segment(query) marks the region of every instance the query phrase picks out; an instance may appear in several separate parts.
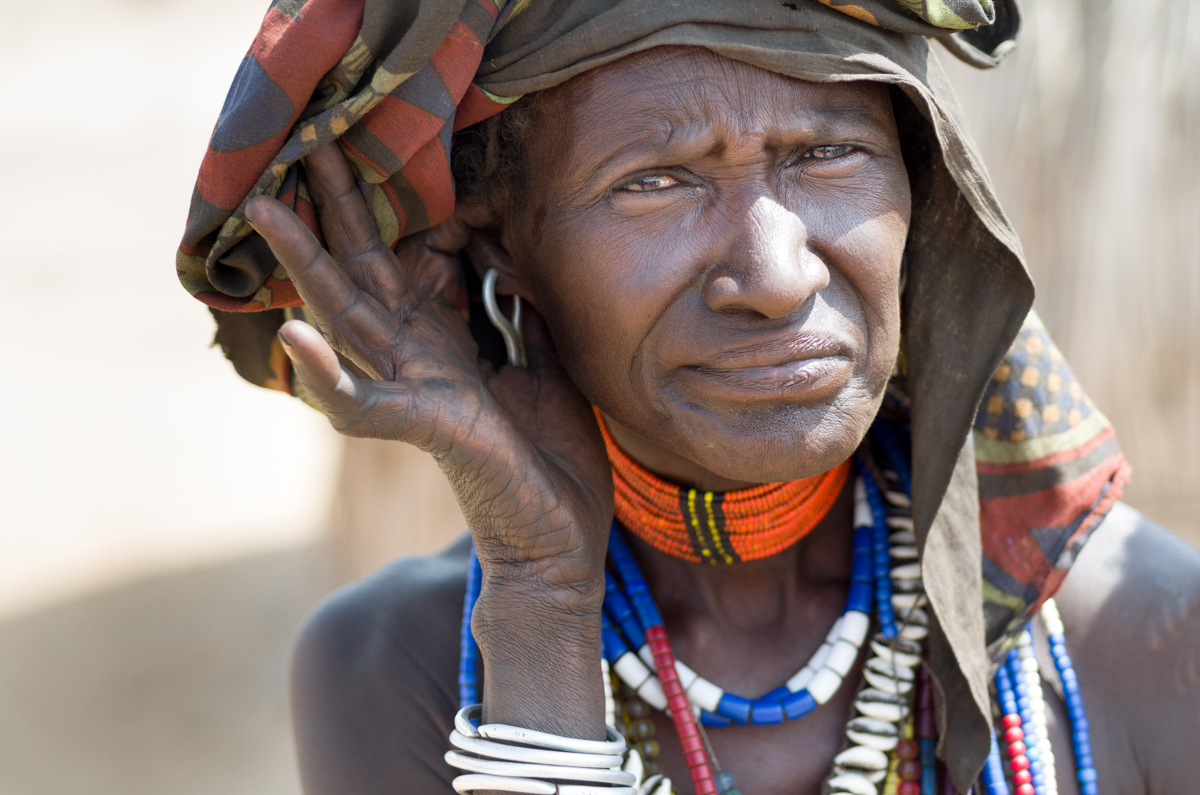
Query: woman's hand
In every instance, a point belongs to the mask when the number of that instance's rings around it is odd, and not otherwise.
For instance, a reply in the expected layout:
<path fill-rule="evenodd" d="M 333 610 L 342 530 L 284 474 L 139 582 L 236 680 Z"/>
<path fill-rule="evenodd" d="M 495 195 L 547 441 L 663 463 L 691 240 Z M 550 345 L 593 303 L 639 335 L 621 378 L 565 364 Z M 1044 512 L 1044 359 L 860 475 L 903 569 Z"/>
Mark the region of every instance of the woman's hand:
<path fill-rule="evenodd" d="M 507 255 L 467 223 L 464 211 L 439 226 L 401 241 L 395 254 L 382 242 L 344 157 L 334 143 L 312 152 L 304 164 L 328 249 L 324 250 L 305 225 L 285 205 L 264 196 L 250 201 L 246 215 L 287 271 L 320 328 L 290 320 L 278 333 L 300 380 L 337 430 L 347 435 L 405 441 L 433 454 L 449 479 L 472 532 L 484 572 L 483 590 L 473 624 L 487 668 L 485 702 L 489 719 L 579 736 L 604 737 L 598 694 L 599 621 L 607 531 L 612 514 L 612 478 L 592 409 L 563 371 L 542 321 L 533 311 L 526 313 L 525 331 L 529 368 L 504 367 L 498 372 L 479 362 L 477 348 L 456 306 L 458 251 L 466 249 L 475 261 L 487 265 Z M 371 377 L 360 379 L 340 365 L 335 349 Z"/>

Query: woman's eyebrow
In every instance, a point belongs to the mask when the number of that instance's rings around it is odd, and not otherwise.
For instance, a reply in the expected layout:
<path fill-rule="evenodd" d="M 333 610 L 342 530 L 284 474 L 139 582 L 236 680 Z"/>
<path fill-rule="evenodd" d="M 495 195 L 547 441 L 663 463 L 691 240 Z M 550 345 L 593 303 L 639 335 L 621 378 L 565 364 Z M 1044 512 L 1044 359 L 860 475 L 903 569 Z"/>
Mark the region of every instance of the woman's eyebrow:
<path fill-rule="evenodd" d="M 579 150 L 587 153 L 567 175 L 567 181 L 579 185 L 588 185 L 595 181 L 599 175 L 609 172 L 627 170 L 639 161 L 670 153 L 672 159 L 683 159 L 700 154 L 705 147 L 703 142 L 687 143 L 677 140 L 675 132 L 680 128 L 673 124 L 658 120 L 653 124 L 648 124 L 640 131 L 635 131 L 621 140 L 602 149 L 593 149 L 586 138 L 578 141 Z"/>
<path fill-rule="evenodd" d="M 655 165 L 667 166 L 719 153 L 733 137 L 729 128 L 703 120 L 682 117 L 670 120 L 660 117 L 647 124 L 645 128 L 604 149 L 595 150 L 586 138 L 577 141 L 578 150 L 587 153 L 566 176 L 566 182 L 581 186 L 589 185 L 610 172 L 620 173 L 632 169 L 640 161 L 654 161 Z M 765 139 L 768 146 L 786 148 L 821 139 L 868 137 L 890 135 L 892 128 L 890 116 L 875 108 L 866 108 L 860 103 L 835 102 L 813 109 L 806 109 L 789 120 L 785 119 L 766 132 Z"/>
<path fill-rule="evenodd" d="M 869 133 L 890 135 L 894 128 L 894 120 L 890 104 L 865 102 L 853 97 L 830 97 L 826 96 L 812 101 L 781 118 L 780 128 L 786 128 L 798 131 L 798 137 L 817 137 L 833 135 L 848 135 Z"/>

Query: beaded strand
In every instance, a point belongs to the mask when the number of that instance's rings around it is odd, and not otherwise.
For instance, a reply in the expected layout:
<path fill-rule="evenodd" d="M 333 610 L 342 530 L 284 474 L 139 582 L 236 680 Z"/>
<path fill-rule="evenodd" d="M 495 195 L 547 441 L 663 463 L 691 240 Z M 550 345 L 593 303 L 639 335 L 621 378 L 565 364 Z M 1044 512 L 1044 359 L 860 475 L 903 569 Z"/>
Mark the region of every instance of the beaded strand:
<path fill-rule="evenodd" d="M 852 795 L 875 795 L 882 783 L 884 795 L 937 795 L 936 726 L 929 675 L 920 667 L 928 625 L 908 493 L 912 475 L 904 457 L 894 454 L 905 442 L 903 430 L 877 421 L 876 438 L 895 470 L 885 470 L 886 488 L 881 490 L 860 463 L 855 490 L 855 534 L 850 596 L 845 610 L 809 663 L 782 687 L 757 700 L 739 698 L 702 679 L 674 657 L 660 614 L 617 522 L 610 533 L 609 557 L 616 575 L 608 574 L 602 621 L 606 724 L 621 725 L 635 742 L 626 765 L 653 795 L 669 795 L 672 786 L 657 769 L 658 743 L 645 710 L 650 706 L 667 711 L 676 726 L 696 795 L 735 795 L 734 776 L 726 771 L 716 772 L 696 718 L 706 725 L 776 723 L 800 717 L 831 698 L 855 662 L 868 631 L 872 606 L 879 622 L 855 706 L 860 716 L 847 722 L 846 735 L 852 744 L 837 755 L 824 791 Z M 1056 765 L 1047 730 L 1047 711 L 1031 633 L 1025 630 L 994 675 L 1002 735 L 999 741 L 993 730 L 991 751 L 980 777 L 985 795 L 1011 795 L 1003 759 L 1007 757 L 1015 795 L 1057 795 Z M 1081 795 L 1099 795 L 1087 719 L 1057 607 L 1050 598 L 1040 612 L 1064 692 Z M 479 649 L 471 632 L 471 618 L 483 578 L 475 548 L 470 553 L 460 641 L 459 696 L 463 706 L 479 703 Z M 621 700 L 614 697 L 613 682 L 622 685 Z M 915 686 L 915 711 L 907 702 Z"/>
<path fill-rule="evenodd" d="M 1017 643 L 997 670 L 994 678 L 1001 714 L 1002 740 L 1006 747 L 1015 795 L 1057 795 L 1056 759 L 1049 742 L 1046 706 L 1031 635 L 1027 628 L 1017 639 Z M 1039 612 L 1050 642 L 1051 655 L 1063 685 L 1076 763 L 1076 775 L 1081 795 L 1098 795 L 1097 776 L 1091 752 L 1089 728 L 1074 670 L 1066 649 L 1062 622 L 1053 599 L 1048 599 Z M 990 761 L 983 771 L 987 795 L 1009 795 L 1009 790 L 999 761 L 999 779 Z"/>
<path fill-rule="evenodd" d="M 918 791 L 921 768 L 918 758 L 920 753 L 918 744 L 912 736 L 912 720 L 906 722 L 904 737 L 897 745 L 889 769 L 889 775 L 885 782 L 882 795 L 914 795 Z"/>
<path fill-rule="evenodd" d="M 919 785 L 911 787 L 909 792 L 900 791 L 899 795 L 937 795 L 937 764 L 936 755 L 937 727 L 934 709 L 932 684 L 928 670 L 923 666 L 918 669 L 917 692 L 917 711 L 916 732 L 920 766 Z"/>
<path fill-rule="evenodd" d="M 652 655 L 660 689 L 665 699 L 667 710 L 676 729 L 696 795 L 718 795 L 713 778 L 713 774 L 685 688 L 681 682 L 675 659 L 660 614 L 647 585 L 638 570 L 637 563 L 614 522 L 614 532 L 610 532 L 609 555 L 625 587 L 625 591 L 644 632 L 646 643 Z M 609 638 L 616 634 L 609 625 Z M 614 666 L 620 676 L 622 671 Z"/>
<path fill-rule="evenodd" d="M 632 533 L 661 552 L 690 562 L 723 565 L 766 558 L 796 543 L 821 522 L 837 499 L 852 472 L 851 460 L 813 477 L 778 483 L 770 483 L 722 493 L 684 488 L 655 476 L 632 458 L 616 444 L 602 415 L 595 411 L 613 473 L 615 518 Z"/>
<path fill-rule="evenodd" d="M 472 618 L 474 606 L 479 596 L 482 580 L 482 572 L 475 548 L 473 543 L 469 553 L 466 589 L 464 600 L 463 615 L 460 632 L 460 660 L 458 681 L 459 689 L 459 708 L 463 709 L 481 702 L 478 689 L 478 671 L 480 655 L 479 648 L 472 632 Z"/>
<path fill-rule="evenodd" d="M 647 628 L 647 639 L 654 657 L 656 670 L 667 698 L 668 711 L 676 730 L 696 795 L 718 795 L 707 753 L 700 735 L 699 728 L 676 669 L 674 656 L 664 626 L 660 623 Z"/>
<path fill-rule="evenodd" d="M 1005 778 L 1002 759 L 994 728 L 991 732 L 991 744 L 989 754 L 980 776 L 984 789 L 984 795 L 1011 795 Z"/>
<path fill-rule="evenodd" d="M 900 493 L 904 495 L 912 495 L 912 480 L 910 460 L 911 442 L 907 428 L 896 423 L 878 418 L 872 425 L 872 436 L 883 451 L 885 457 L 894 469 L 895 478 L 898 483 Z"/>
<path fill-rule="evenodd" d="M 871 515 L 871 546 L 873 570 L 875 585 L 875 600 L 876 616 L 881 628 L 881 633 L 885 638 L 890 639 L 896 636 L 895 617 L 892 601 L 893 593 L 891 578 L 891 560 L 888 535 L 887 514 L 883 498 L 874 480 L 868 475 L 860 463 L 860 477 L 857 485 L 861 490 Z"/>
<path fill-rule="evenodd" d="M 1033 795 L 1045 795 L 1046 788 L 1038 731 L 1039 720 L 1035 715 L 1040 717 L 1040 729 L 1048 738 L 1044 697 L 1041 689 L 1036 660 L 1032 653 L 1032 635 L 1028 629 L 1018 636 L 1016 646 L 1009 652 L 1005 661 L 1015 694 L 1023 735 L 1024 754 L 1028 762 L 1027 770 L 1019 773 L 1014 770 L 1013 779 L 1018 786 L 1030 784 Z"/>
<path fill-rule="evenodd" d="M 850 795 L 877 795 L 881 783 L 887 795 L 920 795 L 922 774 L 920 740 L 914 740 L 909 701 L 923 657 L 922 641 L 928 634 L 928 619 L 922 608 L 923 598 L 908 496 L 901 491 L 894 472 L 885 472 L 887 491 L 881 492 L 865 469 L 861 478 L 865 506 L 870 510 L 873 520 L 872 549 L 874 574 L 884 576 L 876 581 L 876 606 L 881 628 L 869 644 L 872 652 L 864 667 L 864 685 L 854 701 L 858 715 L 846 723 L 845 735 L 851 744 L 835 756 L 832 772 L 825 782 L 826 792 Z M 898 761 L 888 759 L 888 752 L 894 751 Z M 897 612 L 901 618 L 901 626 L 895 626 Z M 931 690 L 928 716 L 932 718 Z M 887 601 L 879 599 L 880 589 Z M 880 579 L 888 580 L 882 589 Z"/>
<path fill-rule="evenodd" d="M 775 724 L 801 717 L 832 698 L 855 662 L 870 626 L 869 610 L 872 599 L 872 530 L 861 483 L 857 484 L 855 551 L 851 589 L 845 610 L 809 662 L 783 686 L 755 700 L 728 693 L 676 660 L 676 669 L 691 705 L 699 709 L 703 726 Z M 654 708 L 663 709 L 666 703 L 661 682 L 649 664 L 646 621 L 658 616 L 656 607 L 651 617 L 636 609 L 638 600 L 648 598 L 649 590 L 616 521 L 610 533 L 610 558 L 630 596 L 623 594 L 617 579 L 610 573 L 607 579 L 602 627 L 605 655 L 616 673 Z M 887 527 L 881 523 L 885 541 Z"/>
<path fill-rule="evenodd" d="M 1076 767 L 1076 776 L 1080 789 L 1080 795 L 1098 795 L 1097 774 L 1092 757 L 1088 722 L 1076 674 L 1066 648 L 1063 625 L 1054 600 L 1049 598 L 1042 607 L 1041 617 L 1049 639 L 1051 656 L 1062 683 L 1071 731 Z"/>
<path fill-rule="evenodd" d="M 1021 714 L 1021 700 L 1026 701 L 1026 712 L 1028 712 L 1027 701 L 1023 684 L 1019 694 L 1014 686 L 1008 666 L 1004 664 L 999 667 L 994 675 L 998 698 L 1003 716 L 1002 724 L 1005 729 L 1003 740 L 1006 746 L 1006 754 L 1015 789 L 1015 795 L 1035 795 L 1035 790 L 1031 782 L 1027 752 L 1028 748 L 1025 742 L 1025 723 Z"/>
<path fill-rule="evenodd" d="M 621 690 L 620 710 L 626 736 L 640 756 L 645 776 L 650 777 L 662 773 L 658 760 L 660 748 L 656 735 L 656 728 L 650 717 L 650 706 L 632 690 L 618 680 Z"/>
<path fill-rule="evenodd" d="M 1026 745 L 1035 748 L 1038 758 L 1036 764 L 1031 766 L 1031 781 L 1038 795 L 1058 795 L 1055 759 L 1049 738 L 1047 710 L 1031 632 L 1026 631 L 1018 639 L 1017 652 L 1020 659 L 1025 686 L 1030 695 L 1031 727 L 1024 727 Z"/>

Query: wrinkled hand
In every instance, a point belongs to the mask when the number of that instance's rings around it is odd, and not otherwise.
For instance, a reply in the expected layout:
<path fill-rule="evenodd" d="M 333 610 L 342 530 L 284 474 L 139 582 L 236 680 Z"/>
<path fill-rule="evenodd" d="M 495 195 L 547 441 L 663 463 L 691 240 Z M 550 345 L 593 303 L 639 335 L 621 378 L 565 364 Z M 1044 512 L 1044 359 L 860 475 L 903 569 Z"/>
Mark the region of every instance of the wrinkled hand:
<path fill-rule="evenodd" d="M 465 248 L 474 260 L 487 266 L 507 256 L 500 247 L 468 224 L 465 211 L 428 231 L 403 239 L 394 254 L 382 241 L 343 155 L 330 143 L 305 159 L 306 175 L 329 251 L 324 250 L 306 226 L 285 205 L 266 197 L 255 198 L 247 206 L 247 216 L 283 265 L 316 320 L 318 329 L 293 319 L 278 332 L 298 377 L 338 431 L 347 435 L 409 442 L 434 455 L 447 475 L 471 528 L 487 581 L 530 584 L 565 598 L 574 593 L 596 608 L 603 585 L 604 546 L 612 509 L 611 474 L 590 406 L 563 371 L 540 316 L 529 310 L 524 323 L 529 368 L 506 366 L 496 372 L 478 360 L 478 350 L 456 306 L 458 251 Z M 339 364 L 335 349 L 371 377 L 360 379 Z"/>

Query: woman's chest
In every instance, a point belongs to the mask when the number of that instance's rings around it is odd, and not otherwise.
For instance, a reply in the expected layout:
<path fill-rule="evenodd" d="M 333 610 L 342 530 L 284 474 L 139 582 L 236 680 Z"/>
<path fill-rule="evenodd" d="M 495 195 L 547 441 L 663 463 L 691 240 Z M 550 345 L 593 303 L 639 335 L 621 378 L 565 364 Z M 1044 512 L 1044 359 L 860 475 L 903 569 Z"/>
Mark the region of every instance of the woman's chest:
<path fill-rule="evenodd" d="M 834 757 L 846 746 L 845 727 L 852 712 L 857 682 L 862 678 L 856 669 L 847 677 L 848 681 L 830 701 L 801 718 L 775 725 L 754 726 L 709 727 L 702 729 L 714 768 L 734 773 L 738 791 L 746 795 L 817 795 L 833 764 Z M 671 778 L 676 794 L 690 793 L 692 789 L 681 745 L 671 720 L 665 713 L 655 712 L 649 716 L 652 723 L 662 772 Z"/>

